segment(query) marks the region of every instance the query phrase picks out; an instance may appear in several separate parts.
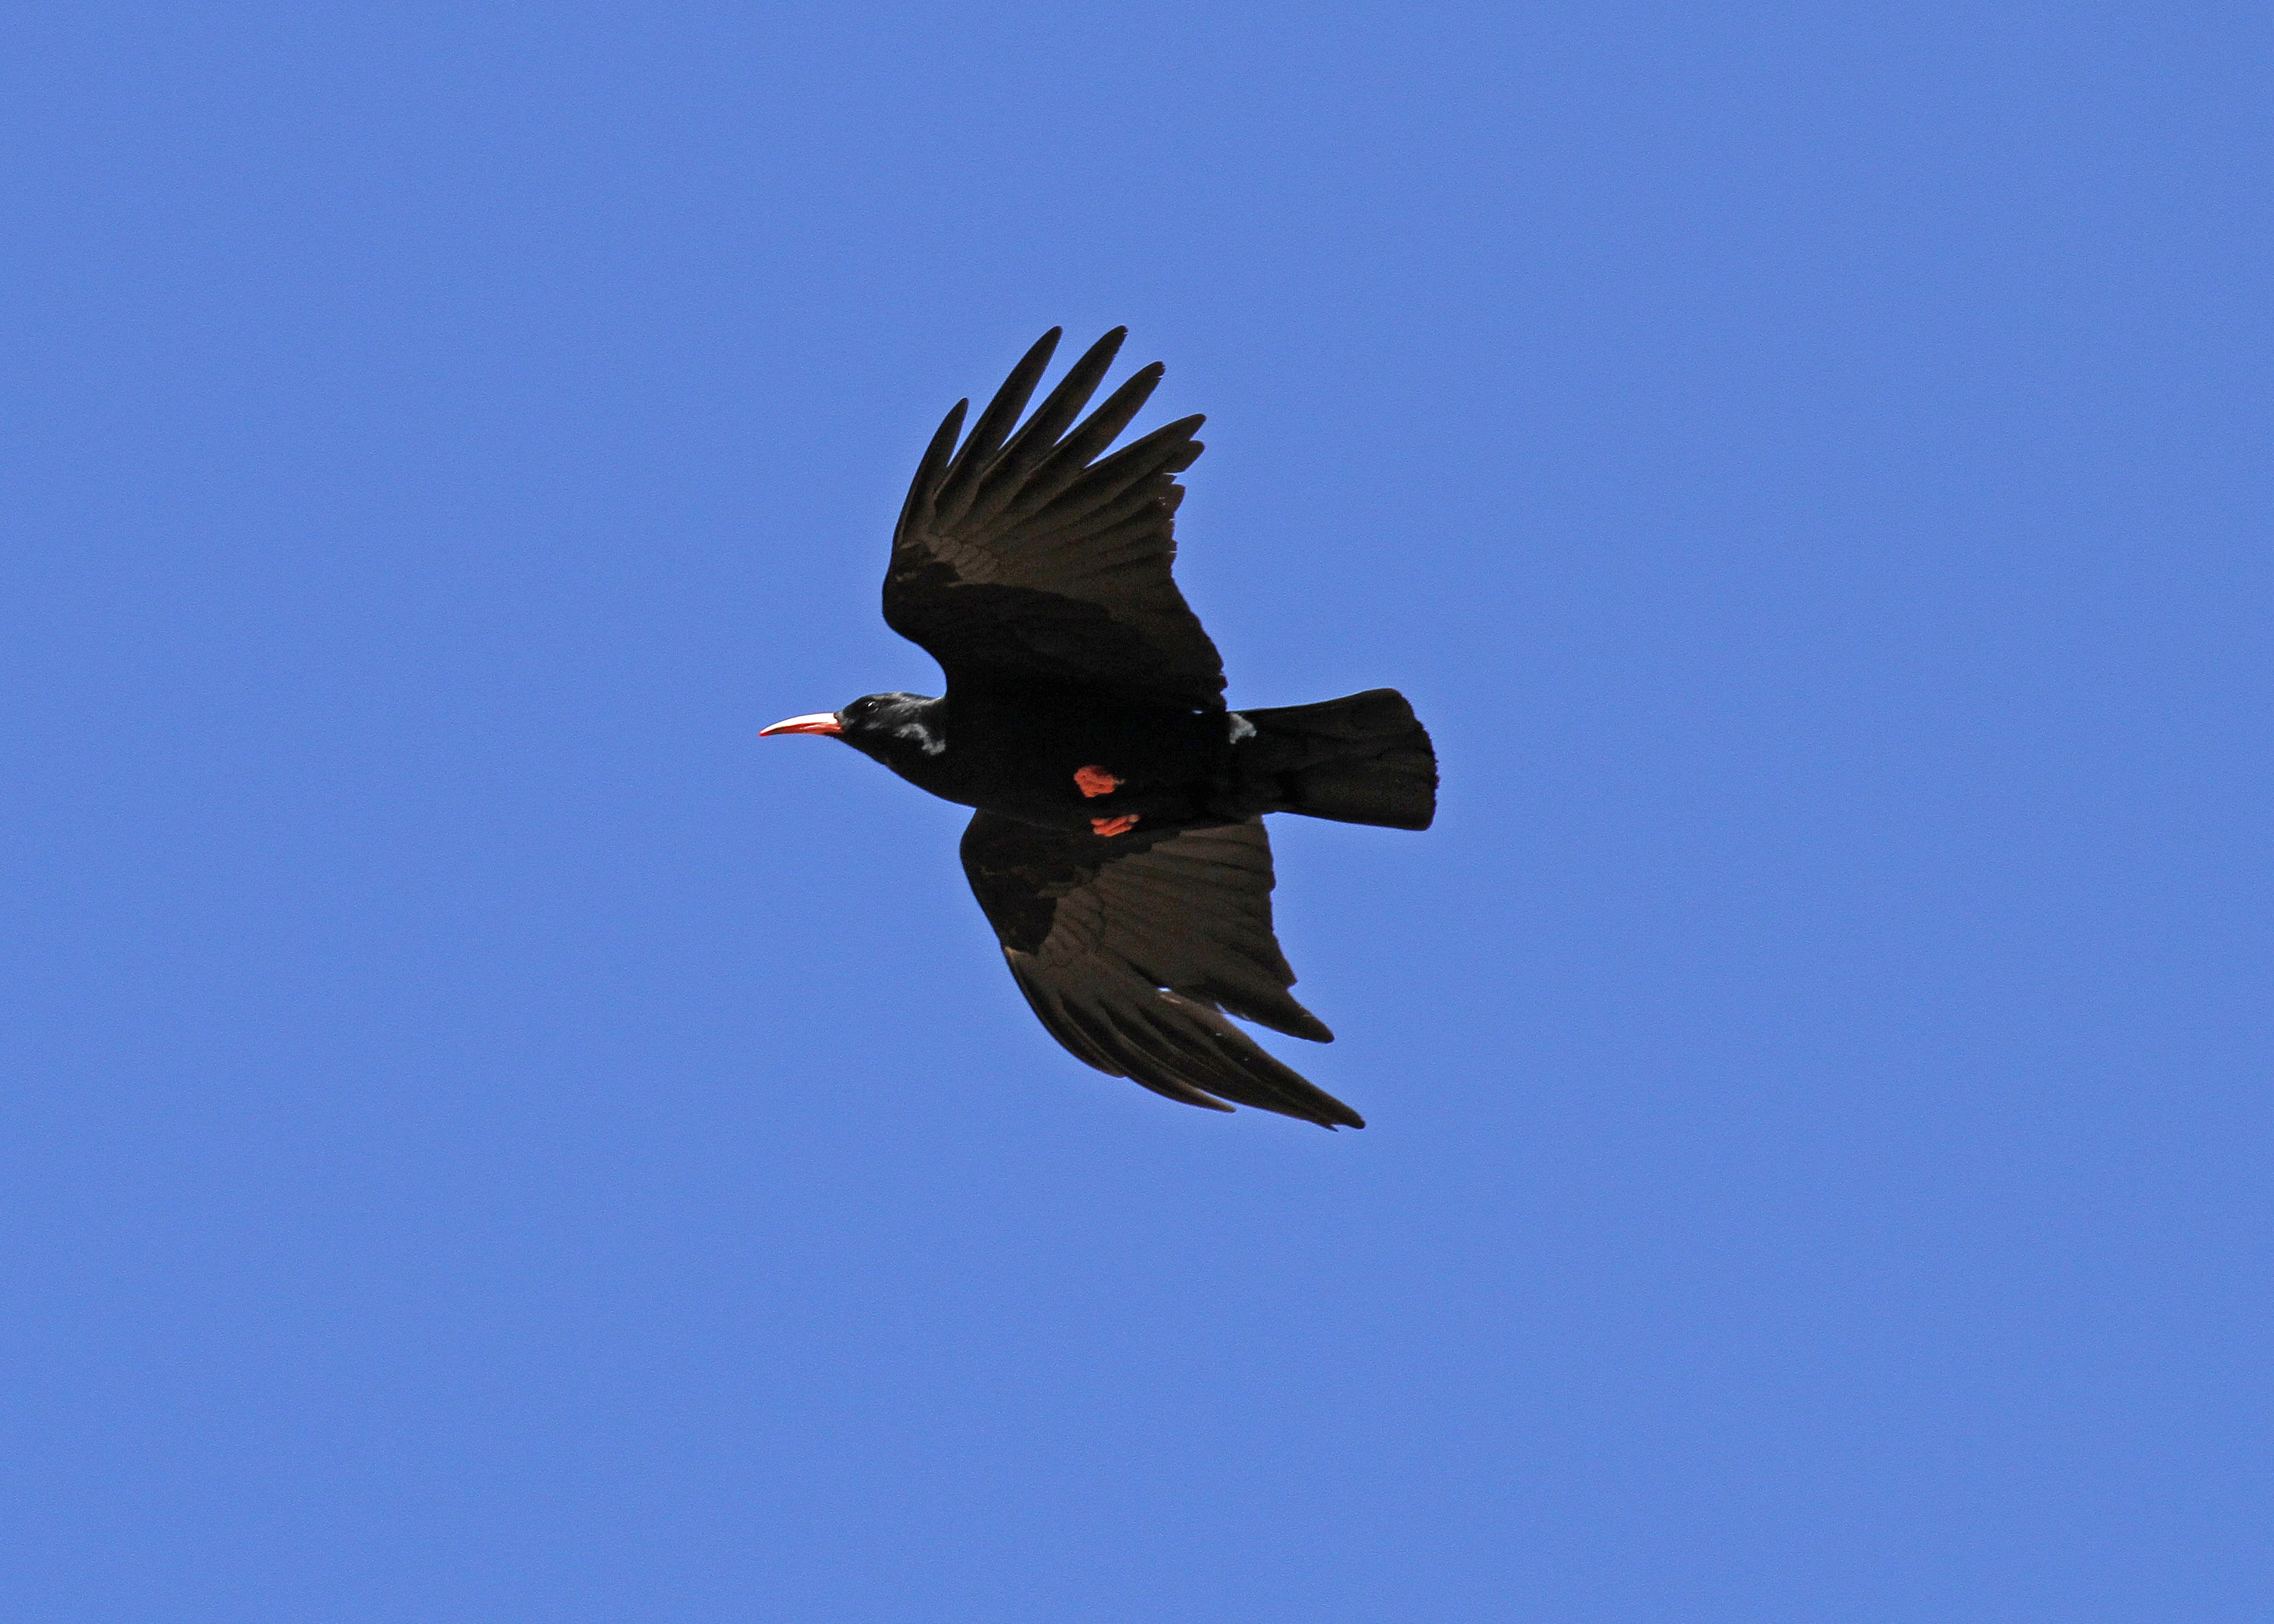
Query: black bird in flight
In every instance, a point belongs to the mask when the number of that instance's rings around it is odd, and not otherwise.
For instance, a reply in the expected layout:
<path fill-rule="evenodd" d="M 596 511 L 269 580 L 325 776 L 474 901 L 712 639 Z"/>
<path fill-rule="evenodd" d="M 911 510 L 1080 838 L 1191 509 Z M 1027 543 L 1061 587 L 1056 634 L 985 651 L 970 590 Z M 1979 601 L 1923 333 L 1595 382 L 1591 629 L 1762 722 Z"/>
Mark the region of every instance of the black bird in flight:
<path fill-rule="evenodd" d="M 1200 456 L 1199 415 L 1171 423 L 1103 456 L 1161 380 L 1158 362 L 1134 374 L 1077 425 L 1126 335 L 1117 327 L 1082 356 L 1022 425 L 1019 421 L 1061 336 L 1055 327 L 1030 349 L 958 447 L 968 401 L 950 410 L 922 457 L 898 523 L 882 598 L 885 623 L 932 654 L 946 676 L 945 697 L 881 693 L 761 730 L 835 736 L 933 794 L 977 809 L 960 844 L 963 867 L 1020 989 L 1044 1026 L 1079 1059 L 1175 1100 L 1222 1111 L 1243 1104 L 1331 1126 L 1364 1126 L 1360 1116 L 1270 1056 L 1224 1018 L 1234 1014 L 1294 1036 L 1327 1042 L 1330 1030 L 1290 995 L 1294 978 L 1272 931 L 1272 863 L 1262 814 L 1283 812 L 1418 831 L 1433 818 L 1437 773 L 1431 741 L 1402 695 L 1384 688 L 1301 707 L 1228 710 L 1220 656 L 1172 580 L 1173 515 L 1185 492 L 1175 477 Z"/>

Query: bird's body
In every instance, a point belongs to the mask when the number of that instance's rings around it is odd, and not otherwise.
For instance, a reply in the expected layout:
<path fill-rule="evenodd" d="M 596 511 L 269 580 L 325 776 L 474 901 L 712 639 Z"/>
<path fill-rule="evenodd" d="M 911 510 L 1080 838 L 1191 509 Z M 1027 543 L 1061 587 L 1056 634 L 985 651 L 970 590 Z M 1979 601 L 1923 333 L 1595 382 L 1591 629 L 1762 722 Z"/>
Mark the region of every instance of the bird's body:
<path fill-rule="evenodd" d="M 941 699 L 892 695 L 890 725 L 868 739 L 848 728 L 847 740 L 909 781 L 940 798 L 1033 824 L 1087 831 L 1096 818 L 1135 815 L 1152 823 L 1183 823 L 1230 816 L 1235 713 L 1137 704 L 1103 688 L 1035 680 L 957 680 Z"/>
<path fill-rule="evenodd" d="M 1228 1011 L 1318 1041 L 1332 1034 L 1288 993 L 1293 979 L 1270 929 L 1271 863 L 1261 816 L 1276 810 L 1392 827 L 1426 828 L 1434 811 L 1435 763 L 1427 737 L 1402 696 L 1384 688 L 1307 706 L 1238 712 L 1225 707 L 1220 658 L 1171 580 L 1176 475 L 1198 456 L 1197 417 L 1170 425 L 1102 457 L 1160 378 L 1158 364 L 1137 373 L 1077 426 L 1124 335 L 1117 329 L 1085 355 L 1023 425 L 1018 423 L 1058 337 L 1054 329 L 1021 362 L 958 448 L 965 404 L 953 410 L 922 461 L 898 526 L 884 596 L 886 621 L 934 654 L 948 677 L 943 697 L 881 693 L 763 730 L 835 735 L 932 794 L 977 809 L 962 845 L 967 876 L 1035 1012 L 1064 1045 L 1088 1064 L 1186 1102 L 1224 1109 L 1229 1100 L 1332 1125 L 1364 1125 L 1356 1114 L 1285 1067 L 1224 1019 Z"/>

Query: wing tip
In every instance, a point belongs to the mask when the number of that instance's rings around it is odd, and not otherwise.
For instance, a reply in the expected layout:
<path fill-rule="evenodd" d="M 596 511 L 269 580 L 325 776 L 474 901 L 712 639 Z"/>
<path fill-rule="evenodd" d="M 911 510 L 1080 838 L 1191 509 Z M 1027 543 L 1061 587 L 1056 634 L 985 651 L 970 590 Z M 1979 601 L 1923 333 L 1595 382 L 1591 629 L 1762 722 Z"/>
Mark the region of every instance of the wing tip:
<path fill-rule="evenodd" d="M 1095 366 L 1101 374 L 1112 362 L 1128 336 L 1129 328 L 1124 325 L 1114 327 L 1103 335 L 1074 363 L 1073 371 L 1079 372 L 1086 366 Z"/>
<path fill-rule="evenodd" d="M 1368 1126 L 1364 1117 L 1340 1101 L 1313 1087 L 1318 1100 L 1265 1104 L 1250 1098 L 1233 1102 L 1208 1091 L 1208 1086 L 1176 1078 L 1174 1088 L 1133 1071 L 1119 1073 L 1155 1094 L 1178 1102 L 1230 1114 L 1241 1108 L 1309 1122 L 1330 1132 L 1344 1128 L 1362 1130 Z"/>

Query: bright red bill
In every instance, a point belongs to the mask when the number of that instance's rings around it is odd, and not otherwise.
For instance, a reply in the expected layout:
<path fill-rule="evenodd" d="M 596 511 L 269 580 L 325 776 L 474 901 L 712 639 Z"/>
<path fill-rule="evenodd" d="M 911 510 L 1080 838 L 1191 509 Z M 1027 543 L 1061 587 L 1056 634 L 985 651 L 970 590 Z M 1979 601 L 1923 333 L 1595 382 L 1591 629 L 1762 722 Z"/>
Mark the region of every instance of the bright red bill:
<path fill-rule="evenodd" d="M 844 729 L 835 713 L 816 713 L 791 718 L 761 729 L 758 737 L 791 733 L 840 735 Z"/>

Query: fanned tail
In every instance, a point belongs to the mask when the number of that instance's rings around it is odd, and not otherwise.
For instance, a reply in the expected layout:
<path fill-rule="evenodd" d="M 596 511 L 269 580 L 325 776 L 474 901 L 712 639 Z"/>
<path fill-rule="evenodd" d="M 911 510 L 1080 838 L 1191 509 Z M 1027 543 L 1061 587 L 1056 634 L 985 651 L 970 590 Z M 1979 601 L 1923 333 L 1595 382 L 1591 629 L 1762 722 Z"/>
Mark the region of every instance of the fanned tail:
<path fill-rule="evenodd" d="M 1242 801 L 1255 811 L 1286 811 L 1336 821 L 1412 830 L 1427 829 L 1434 818 L 1437 771 L 1432 741 L 1402 694 L 1384 688 L 1308 705 L 1241 711 L 1254 731 L 1239 742 L 1236 767 Z"/>

